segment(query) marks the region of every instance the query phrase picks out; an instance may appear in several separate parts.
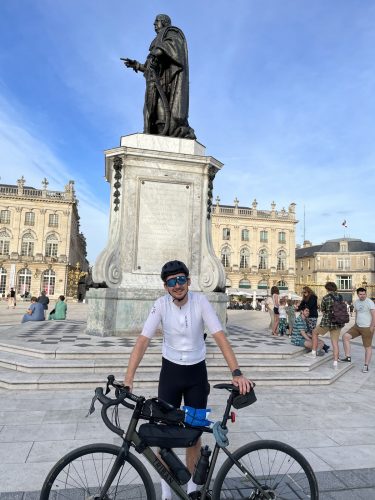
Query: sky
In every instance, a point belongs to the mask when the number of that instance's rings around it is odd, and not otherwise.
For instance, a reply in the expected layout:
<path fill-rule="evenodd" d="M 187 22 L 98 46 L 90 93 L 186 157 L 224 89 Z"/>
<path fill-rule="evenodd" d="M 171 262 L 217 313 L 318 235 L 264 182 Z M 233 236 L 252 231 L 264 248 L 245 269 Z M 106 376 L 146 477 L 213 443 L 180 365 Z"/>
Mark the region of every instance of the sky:
<path fill-rule="evenodd" d="M 236 196 L 242 206 L 249 206 L 256 197 L 259 210 L 268 210 L 274 200 L 278 209 L 297 203 L 296 243 L 303 243 L 304 236 L 315 244 L 345 236 L 374 242 L 375 86 L 375 3 L 371 0 L 219 0 L 212 1 L 104 0 L 0 0 L 0 183 L 14 184 L 23 174 L 27 184 L 39 188 L 44 177 L 48 179 L 50 189 L 62 190 L 69 179 L 75 179 L 82 230 L 87 239 L 89 260 L 92 265 L 105 244 L 108 232 L 109 186 L 104 177 L 104 150 L 119 146 L 121 136 L 143 131 L 144 78 L 123 66 L 120 56 L 145 61 L 149 45 L 154 36 L 153 21 L 157 14 L 166 12 L 185 34 L 189 47 L 190 103 L 189 121 L 208 154 L 225 163 L 214 182 L 214 197 L 219 196 L 221 204 L 232 204 Z M 346 219 L 348 228 L 341 226 Z"/>

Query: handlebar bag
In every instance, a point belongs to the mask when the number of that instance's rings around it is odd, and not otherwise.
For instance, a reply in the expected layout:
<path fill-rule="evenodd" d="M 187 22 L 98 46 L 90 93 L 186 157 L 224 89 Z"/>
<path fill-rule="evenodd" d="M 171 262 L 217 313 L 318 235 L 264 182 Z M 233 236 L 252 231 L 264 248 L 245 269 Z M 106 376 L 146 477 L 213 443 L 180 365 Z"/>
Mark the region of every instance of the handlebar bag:
<path fill-rule="evenodd" d="M 202 433 L 200 430 L 176 426 L 155 424 L 153 423 L 146 423 L 139 426 L 138 433 L 143 443 L 148 446 L 158 446 L 164 448 L 185 448 L 193 446 L 198 440 Z"/>
<path fill-rule="evenodd" d="M 141 418 L 148 420 L 151 422 L 158 422 L 170 424 L 176 424 L 183 423 L 185 418 L 185 412 L 179 409 L 174 407 L 168 403 L 158 398 L 153 398 L 145 401 L 141 411 Z"/>

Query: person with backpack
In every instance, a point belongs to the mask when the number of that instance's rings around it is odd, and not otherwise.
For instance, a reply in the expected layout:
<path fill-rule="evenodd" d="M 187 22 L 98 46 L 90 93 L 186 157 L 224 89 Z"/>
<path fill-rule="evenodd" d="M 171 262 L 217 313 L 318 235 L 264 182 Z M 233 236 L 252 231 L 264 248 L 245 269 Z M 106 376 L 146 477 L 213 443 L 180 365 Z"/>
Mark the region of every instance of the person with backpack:
<path fill-rule="evenodd" d="M 329 332 L 333 350 L 333 367 L 335 370 L 338 366 L 339 352 L 339 339 L 341 330 L 345 323 L 349 322 L 349 318 L 346 306 L 341 295 L 337 293 L 337 285 L 333 282 L 327 282 L 325 288 L 328 293 L 322 298 L 321 305 L 321 311 L 323 315 L 319 326 L 314 329 L 312 333 L 312 352 L 305 355 L 306 357 L 315 358 L 317 354 L 318 336 L 322 336 Z"/>
<path fill-rule="evenodd" d="M 231 374 L 232 383 L 239 388 L 240 394 L 247 394 L 254 384 L 242 374 L 234 353 L 226 337 L 221 324 L 212 306 L 204 294 L 189 291 L 190 281 L 188 268 L 183 262 L 176 260 L 167 262 L 162 268 L 161 276 L 166 294 L 155 301 L 131 354 L 123 383 L 132 390 L 135 373 L 152 339 L 157 332 L 161 323 L 163 333 L 162 366 L 159 378 L 158 397 L 177 408 L 181 405 L 182 397 L 185 405 L 198 409 L 206 408 L 210 386 L 208 382 L 206 363 L 206 346 L 204 340 L 204 325 L 219 347 L 226 361 Z M 186 449 L 186 464 L 192 474 L 200 453 L 201 443 L 199 439 L 195 446 Z M 170 486 L 162 479 L 162 500 L 170 500 L 172 496 Z M 197 485 L 190 479 L 187 488 L 188 494 L 196 491 Z"/>
<path fill-rule="evenodd" d="M 356 290 L 358 298 L 354 303 L 355 317 L 355 323 L 348 331 L 344 333 L 342 338 L 345 354 L 345 358 L 340 359 L 341 362 L 351 362 L 350 345 L 350 341 L 354 338 L 361 337 L 365 352 L 365 362 L 362 371 L 364 373 L 368 373 L 372 354 L 372 343 L 375 327 L 375 305 L 373 301 L 367 297 L 367 293 L 365 288 L 361 287 Z"/>

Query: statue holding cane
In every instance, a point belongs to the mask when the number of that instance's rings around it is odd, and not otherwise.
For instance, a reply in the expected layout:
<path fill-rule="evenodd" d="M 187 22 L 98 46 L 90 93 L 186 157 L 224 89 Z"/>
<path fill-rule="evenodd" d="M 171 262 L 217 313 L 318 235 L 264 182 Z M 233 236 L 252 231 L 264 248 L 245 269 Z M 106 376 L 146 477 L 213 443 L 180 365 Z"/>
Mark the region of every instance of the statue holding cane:
<path fill-rule="evenodd" d="M 189 96 L 189 76 L 187 43 L 183 32 L 178 28 L 171 25 L 171 19 L 165 13 L 156 17 L 154 25 L 157 36 L 151 43 L 148 56 L 144 64 L 128 58 L 121 58 L 126 66 L 137 72 L 143 72 L 146 82 L 146 87 L 144 109 L 144 133 L 191 139 L 196 139 L 194 131 L 189 125 L 188 120 Z"/>

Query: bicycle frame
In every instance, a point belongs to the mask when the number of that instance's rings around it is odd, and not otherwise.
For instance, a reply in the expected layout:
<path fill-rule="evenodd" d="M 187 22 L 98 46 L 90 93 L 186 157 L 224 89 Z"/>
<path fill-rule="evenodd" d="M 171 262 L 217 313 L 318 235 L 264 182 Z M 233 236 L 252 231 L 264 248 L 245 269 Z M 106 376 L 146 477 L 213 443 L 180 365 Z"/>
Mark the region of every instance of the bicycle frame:
<path fill-rule="evenodd" d="M 191 500 L 191 497 L 183 490 L 181 485 L 176 480 L 174 476 L 155 452 L 148 446 L 143 448 L 141 439 L 136 429 L 139 421 L 144 398 L 142 398 L 136 401 L 136 405 L 129 423 L 127 431 L 122 434 L 123 442 L 120 452 L 114 464 L 102 489 L 100 499 L 106 496 L 107 492 L 126 459 L 130 446 L 134 446 L 135 450 L 144 457 L 155 470 L 162 479 L 164 479 L 174 492 L 183 500 Z M 200 490 L 200 500 L 206 500 L 210 485 L 220 450 L 221 448 L 232 461 L 245 475 L 248 480 L 257 488 L 262 491 L 265 499 L 271 499 L 271 495 L 264 491 L 262 486 L 246 467 L 237 461 L 226 447 L 221 447 L 216 442 L 209 465 L 206 481 Z M 228 398 L 221 424 L 224 429 L 228 421 L 232 404 L 232 394 Z M 102 417 L 107 426 L 119 435 L 119 429 L 110 422 L 106 413 L 109 406 L 108 404 L 102 407 Z M 212 429 L 208 428 L 202 428 L 202 432 L 213 433 Z"/>

